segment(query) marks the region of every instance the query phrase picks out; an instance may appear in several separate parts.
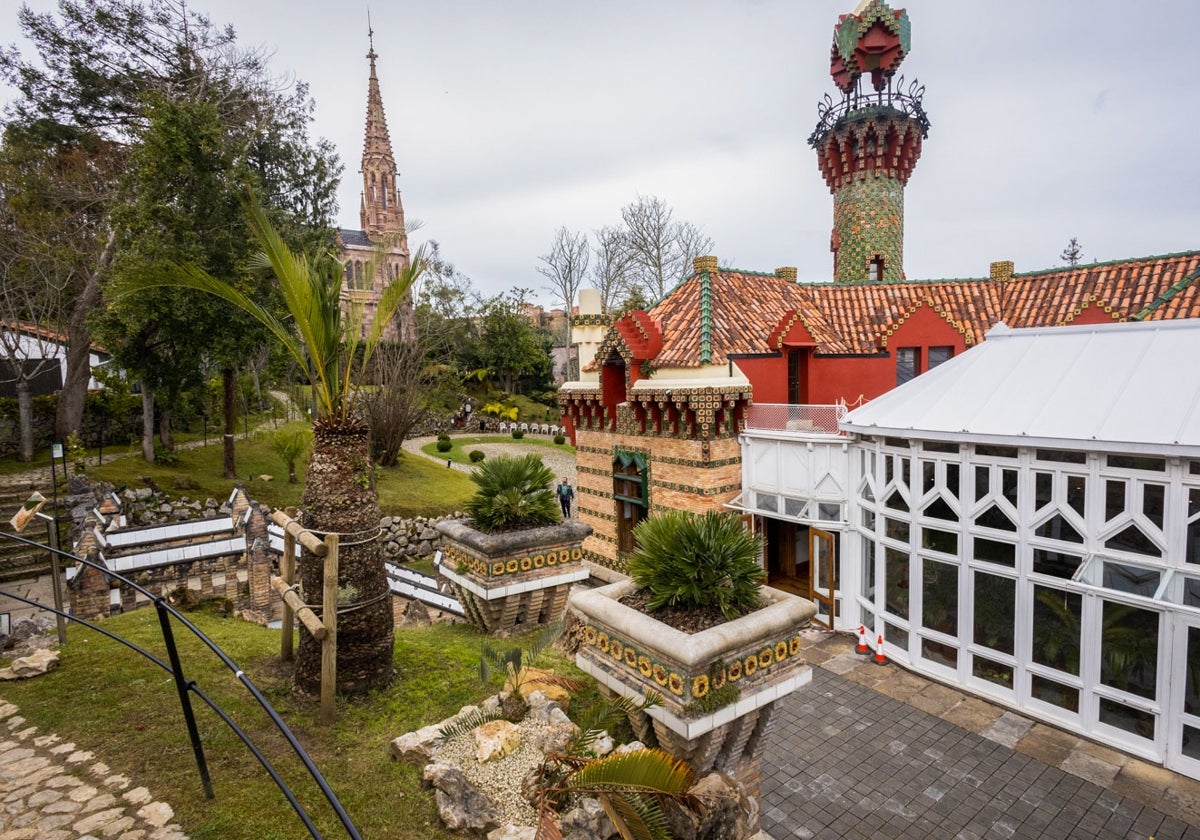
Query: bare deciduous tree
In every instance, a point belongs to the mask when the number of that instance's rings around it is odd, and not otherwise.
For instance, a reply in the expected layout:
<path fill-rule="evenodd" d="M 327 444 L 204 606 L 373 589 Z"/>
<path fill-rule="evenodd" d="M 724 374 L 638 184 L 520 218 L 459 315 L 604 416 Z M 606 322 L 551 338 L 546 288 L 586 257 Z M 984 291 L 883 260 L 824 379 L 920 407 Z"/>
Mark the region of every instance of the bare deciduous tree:
<path fill-rule="evenodd" d="M 654 301 L 660 300 L 679 282 L 690 274 L 693 258 L 710 251 L 714 243 L 700 229 L 688 222 L 673 220 L 673 211 L 665 201 L 655 196 L 640 196 L 621 210 L 622 218 L 628 231 L 629 243 L 636 268 L 636 283 L 643 287 L 645 294 Z"/>
<path fill-rule="evenodd" d="M 571 316 L 577 293 L 586 275 L 591 254 L 586 234 L 571 231 L 561 226 L 556 233 L 550 250 L 538 258 L 541 265 L 537 266 L 537 271 L 550 281 L 546 288 L 553 296 L 552 300 L 563 303 L 567 318 L 567 326 L 565 340 L 568 347 L 571 342 Z"/>
<path fill-rule="evenodd" d="M 618 226 L 606 226 L 593 232 L 594 242 L 591 279 L 601 298 L 602 311 L 607 314 L 613 311 L 625 296 L 633 279 L 634 263 L 634 256 L 629 244 L 627 231 Z"/>

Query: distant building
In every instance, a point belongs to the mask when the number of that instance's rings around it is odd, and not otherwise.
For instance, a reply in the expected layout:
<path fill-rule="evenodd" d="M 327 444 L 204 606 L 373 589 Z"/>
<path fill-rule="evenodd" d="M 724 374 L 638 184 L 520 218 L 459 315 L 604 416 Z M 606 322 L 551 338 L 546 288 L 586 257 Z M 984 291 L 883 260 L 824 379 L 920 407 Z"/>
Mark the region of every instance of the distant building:
<path fill-rule="evenodd" d="M 0 324 L 0 397 L 16 397 L 16 381 L 22 373 L 29 379 L 31 396 L 41 396 L 56 393 L 63 387 L 67 373 L 67 352 L 68 340 L 66 334 L 29 324 Z M 89 355 L 89 368 L 93 370 L 107 363 L 112 357 L 100 347 L 93 345 Z M 99 388 L 100 384 L 95 378 L 89 378 L 89 389 Z"/>
<path fill-rule="evenodd" d="M 374 322 L 380 296 L 386 285 L 408 267 L 410 255 L 395 162 L 376 71 L 376 55 L 372 45 L 367 55 L 370 65 L 366 122 L 361 168 L 363 183 L 360 208 L 360 230 L 340 228 L 337 233 L 339 256 L 346 265 L 342 291 L 343 306 L 361 308 L 363 316 L 362 331 L 364 335 Z M 394 322 L 385 329 L 384 337 L 392 340 L 412 335 L 411 305 L 404 305 Z M 386 243 L 386 253 L 379 261 L 373 274 L 368 277 L 371 261 L 381 243 Z"/>

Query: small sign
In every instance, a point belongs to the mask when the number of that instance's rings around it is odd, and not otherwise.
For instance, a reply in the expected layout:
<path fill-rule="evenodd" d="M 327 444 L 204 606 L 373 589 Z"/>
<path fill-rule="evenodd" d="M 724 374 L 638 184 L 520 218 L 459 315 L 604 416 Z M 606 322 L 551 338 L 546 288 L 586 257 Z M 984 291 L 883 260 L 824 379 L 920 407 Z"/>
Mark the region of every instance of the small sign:
<path fill-rule="evenodd" d="M 52 459 L 62 459 L 64 456 L 63 444 L 59 443 L 53 443 L 51 449 Z"/>

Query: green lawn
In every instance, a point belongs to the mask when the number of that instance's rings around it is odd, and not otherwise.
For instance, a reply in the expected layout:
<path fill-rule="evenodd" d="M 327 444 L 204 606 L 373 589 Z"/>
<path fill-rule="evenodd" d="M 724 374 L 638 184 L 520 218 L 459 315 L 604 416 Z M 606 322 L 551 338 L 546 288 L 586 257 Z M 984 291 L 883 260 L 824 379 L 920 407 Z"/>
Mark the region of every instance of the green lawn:
<path fill-rule="evenodd" d="M 422 452 L 441 459 L 448 458 L 456 463 L 470 464 L 469 452 L 477 444 L 520 444 L 531 445 L 564 451 L 573 455 L 576 449 L 568 443 L 554 444 L 552 437 L 536 437 L 527 433 L 523 439 L 513 439 L 511 435 L 451 436 L 452 448 L 447 452 L 438 452 L 436 440 L 422 446 Z"/>
<path fill-rule="evenodd" d="M 474 486 L 465 474 L 413 455 L 404 455 L 396 466 L 381 470 L 378 483 L 381 509 L 384 515 L 401 517 L 436 516 L 462 509 L 466 500 L 474 491 Z M 173 466 L 147 463 L 138 455 L 116 459 L 88 470 L 89 477 L 122 486 L 139 487 L 144 485 L 142 476 L 149 476 L 163 489 L 175 495 L 223 500 L 229 496 L 233 482 L 223 477 L 223 448 L 216 444 L 205 447 L 177 451 L 178 463 Z M 303 488 L 305 459 L 297 465 L 298 484 L 288 484 L 286 466 L 270 449 L 271 429 L 236 441 L 237 481 L 244 483 L 252 498 L 273 507 L 298 505 Z M 302 429 L 307 425 L 301 421 L 280 425 L 281 430 Z M 274 476 L 270 482 L 258 478 L 263 474 Z"/>
<path fill-rule="evenodd" d="M 197 702 L 197 720 L 216 794 L 214 801 L 204 799 L 171 676 L 124 647 L 86 628 L 71 624 L 59 668 L 36 679 L 5 683 L 0 697 L 17 705 L 29 723 L 73 741 L 174 807 L 177 821 L 194 840 L 291 840 L 309 835 L 265 772 L 214 712 Z M 479 634 L 467 626 L 396 629 L 396 677 L 391 687 L 355 704 L 339 700 L 337 721 L 330 729 L 318 726 L 318 705 L 290 692 L 289 669 L 278 664 L 279 633 L 247 622 L 199 612 L 188 616 L 247 673 L 273 704 L 308 751 L 364 837 L 374 840 L 419 840 L 457 837 L 441 827 L 431 791 L 421 789 L 418 769 L 391 760 L 387 744 L 398 735 L 442 719 L 497 690 L 478 683 Z M 291 749 L 234 676 L 192 636 L 176 626 L 186 675 L 233 717 L 283 775 L 326 838 L 347 836 Z M 104 621 L 105 626 L 165 659 L 154 609 L 142 609 Z M 549 650 L 544 660 L 565 674 L 580 675 L 560 654 Z M 585 702 L 596 696 L 590 689 L 583 692 Z"/>

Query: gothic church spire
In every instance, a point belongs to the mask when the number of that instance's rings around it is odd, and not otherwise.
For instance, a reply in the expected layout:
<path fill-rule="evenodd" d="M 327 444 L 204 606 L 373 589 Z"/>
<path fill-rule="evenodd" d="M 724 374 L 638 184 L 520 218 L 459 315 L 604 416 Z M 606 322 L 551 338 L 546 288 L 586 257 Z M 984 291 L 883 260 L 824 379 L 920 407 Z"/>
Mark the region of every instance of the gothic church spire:
<path fill-rule="evenodd" d="M 396 181 L 397 172 L 376 71 L 376 54 L 373 47 L 373 29 L 369 32 L 370 48 L 367 57 L 370 63 L 367 112 L 362 163 L 363 187 L 360 215 L 362 229 L 373 241 L 389 235 L 399 238 L 395 246 L 407 251 L 403 209 Z"/>

